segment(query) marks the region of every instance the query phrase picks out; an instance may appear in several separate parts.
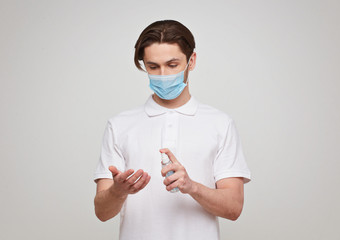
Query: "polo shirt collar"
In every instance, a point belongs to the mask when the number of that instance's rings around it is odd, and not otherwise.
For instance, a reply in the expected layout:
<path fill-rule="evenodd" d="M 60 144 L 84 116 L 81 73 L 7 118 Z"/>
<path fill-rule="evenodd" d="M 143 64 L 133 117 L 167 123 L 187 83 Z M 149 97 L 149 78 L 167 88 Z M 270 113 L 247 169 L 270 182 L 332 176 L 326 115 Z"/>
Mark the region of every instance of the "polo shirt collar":
<path fill-rule="evenodd" d="M 175 111 L 182 114 L 191 116 L 195 115 L 196 112 L 198 107 L 198 102 L 191 94 L 191 96 L 188 102 L 181 106 L 177 108 L 172 109 L 164 107 L 155 102 L 151 94 L 146 102 L 144 106 L 144 109 L 148 116 L 151 116 L 149 117 L 160 115 L 170 111 Z"/>

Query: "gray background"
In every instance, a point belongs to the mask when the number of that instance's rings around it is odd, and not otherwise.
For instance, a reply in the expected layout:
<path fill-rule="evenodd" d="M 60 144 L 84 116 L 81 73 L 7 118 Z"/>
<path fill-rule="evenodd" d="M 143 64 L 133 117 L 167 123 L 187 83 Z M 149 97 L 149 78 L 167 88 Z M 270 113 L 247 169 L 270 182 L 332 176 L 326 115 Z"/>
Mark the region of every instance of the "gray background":
<path fill-rule="evenodd" d="M 339 239 L 339 178 L 340 100 L 339 94 L 340 62 L 340 6 L 339 1 L 174 1 L 8 1 L 0 0 L 0 100 L 0 128 L 1 190 L 0 239 L 117 239 L 119 227 L 119 217 L 102 224 L 94 215 L 93 200 L 95 193 L 93 173 L 99 157 L 102 136 L 107 119 L 120 112 L 143 104 L 151 92 L 146 74 L 137 70 L 133 63 L 134 44 L 142 30 L 151 22 L 162 19 L 177 19 L 193 31 L 197 44 L 197 65 L 190 77 L 190 91 L 200 101 L 227 112 L 236 122 L 249 166 L 252 172 L 252 181 L 245 186 L 245 203 L 242 215 L 235 223 L 221 218 L 221 239 Z"/>

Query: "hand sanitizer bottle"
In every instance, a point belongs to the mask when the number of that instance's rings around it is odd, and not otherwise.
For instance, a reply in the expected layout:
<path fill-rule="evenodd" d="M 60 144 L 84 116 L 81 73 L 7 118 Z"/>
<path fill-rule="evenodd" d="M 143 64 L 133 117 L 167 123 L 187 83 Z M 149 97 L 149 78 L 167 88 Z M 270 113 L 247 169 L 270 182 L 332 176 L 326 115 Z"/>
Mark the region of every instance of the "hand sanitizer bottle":
<path fill-rule="evenodd" d="M 165 153 L 161 153 L 162 161 L 162 168 L 172 163 L 169 158 L 167 154 Z M 172 193 L 178 192 L 180 190 L 177 188 L 178 187 L 174 188 L 171 190 L 169 191 Z M 167 172 L 165 177 L 167 177 L 175 173 L 173 172 L 175 171 L 170 171 L 168 172 Z"/>

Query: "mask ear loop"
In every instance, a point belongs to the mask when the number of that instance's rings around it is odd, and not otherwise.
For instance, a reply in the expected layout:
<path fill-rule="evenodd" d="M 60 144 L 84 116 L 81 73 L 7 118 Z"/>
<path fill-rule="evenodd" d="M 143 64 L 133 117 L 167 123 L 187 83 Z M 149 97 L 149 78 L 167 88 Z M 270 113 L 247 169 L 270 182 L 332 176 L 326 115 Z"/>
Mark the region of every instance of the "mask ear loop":
<path fill-rule="evenodd" d="M 147 72 L 146 67 L 144 61 L 142 61 L 143 65 L 143 69 L 148 75 L 148 70 Z"/>
<path fill-rule="evenodd" d="M 185 72 L 189 65 L 191 58 L 193 54 L 192 54 L 189 59 L 185 69 L 184 72 Z M 187 75 L 187 80 L 185 84 L 187 85 L 189 81 L 189 72 Z"/>

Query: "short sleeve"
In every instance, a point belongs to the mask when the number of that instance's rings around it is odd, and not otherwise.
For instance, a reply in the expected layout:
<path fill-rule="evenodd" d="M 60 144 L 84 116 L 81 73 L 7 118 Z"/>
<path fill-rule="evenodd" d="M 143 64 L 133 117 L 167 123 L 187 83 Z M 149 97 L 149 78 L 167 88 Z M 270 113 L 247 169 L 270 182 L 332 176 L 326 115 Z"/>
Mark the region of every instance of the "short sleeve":
<path fill-rule="evenodd" d="M 235 177 L 244 177 L 244 183 L 250 182 L 251 178 L 251 174 L 249 169 L 246 163 L 241 144 L 234 121 L 230 120 L 229 124 L 221 142 L 218 152 L 214 161 L 214 173 L 215 183 L 219 180 L 224 178 Z"/>
<path fill-rule="evenodd" d="M 122 153 L 119 148 L 117 142 L 117 135 L 114 131 L 114 127 L 110 121 L 108 121 L 104 132 L 100 156 L 94 175 L 94 180 L 102 178 L 111 178 L 112 180 L 112 173 L 108 170 L 109 166 L 113 165 L 113 166 L 117 167 L 117 169 L 121 171 L 125 171 L 125 162 Z"/>

